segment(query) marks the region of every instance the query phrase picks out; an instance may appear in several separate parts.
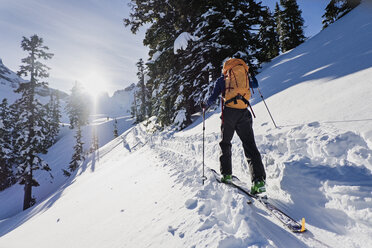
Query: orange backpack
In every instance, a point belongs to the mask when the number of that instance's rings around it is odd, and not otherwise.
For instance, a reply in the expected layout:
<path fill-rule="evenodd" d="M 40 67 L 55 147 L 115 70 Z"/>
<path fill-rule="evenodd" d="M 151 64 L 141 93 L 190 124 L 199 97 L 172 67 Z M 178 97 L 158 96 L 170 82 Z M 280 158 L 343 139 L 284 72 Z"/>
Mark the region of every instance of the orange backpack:
<path fill-rule="evenodd" d="M 249 68 L 247 64 L 241 59 L 231 58 L 224 63 L 222 72 L 223 72 L 225 80 L 225 94 L 224 96 L 225 106 L 233 108 L 242 109 L 246 109 L 249 105 L 249 100 L 251 96 L 250 88 L 249 84 L 248 73 Z"/>

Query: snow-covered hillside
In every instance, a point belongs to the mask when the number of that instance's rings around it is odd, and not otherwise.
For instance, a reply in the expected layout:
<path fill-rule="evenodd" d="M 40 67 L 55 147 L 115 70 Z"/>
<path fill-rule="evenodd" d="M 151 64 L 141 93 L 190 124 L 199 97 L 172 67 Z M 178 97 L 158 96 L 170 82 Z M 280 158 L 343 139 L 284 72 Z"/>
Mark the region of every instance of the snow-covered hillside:
<path fill-rule="evenodd" d="M 226 185 L 216 183 L 208 167 L 219 170 L 220 110 L 208 112 L 206 116 L 205 159 L 207 181 L 202 185 L 202 120 L 200 116 L 189 128 L 180 132 L 169 130 L 158 132 L 147 132 L 154 127 L 145 123 L 132 127 L 122 122 L 122 135 L 108 143 L 88 159 L 73 178 L 65 179 L 58 173 L 54 179 L 63 186 L 47 188 L 51 185 L 44 181 L 35 193 L 40 203 L 24 212 L 20 212 L 22 187 L 15 186 L 0 193 L 0 248 L 38 247 L 220 247 L 371 247 L 372 243 L 372 21 L 372 9 L 363 3 L 350 13 L 297 48 L 282 55 L 267 64 L 258 76 L 262 92 L 279 128 L 274 127 L 258 94 L 254 95 L 254 110 L 257 116 L 254 122 L 256 141 L 266 166 L 268 198 L 284 211 L 298 220 L 305 217 L 307 232 L 299 234 L 290 233 L 257 202 L 247 205 L 247 197 Z M 233 172 L 243 181 L 250 182 L 250 177 L 239 139 L 235 136 L 233 140 Z M 72 138 L 61 139 L 53 148 L 55 153 L 46 155 L 57 169 L 69 161 L 66 157 Z M 102 139 L 110 140 L 110 134 L 102 134 Z"/>
<path fill-rule="evenodd" d="M 13 93 L 14 90 L 18 88 L 19 83 L 23 80 L 15 73 L 7 68 L 3 63 L 1 57 L 0 59 L 0 99 L 6 98 L 9 100 L 8 101 L 12 102 L 17 98 L 15 93 Z"/>
<path fill-rule="evenodd" d="M 368 0 L 363 5 L 335 23 L 292 51 L 278 57 L 264 67 L 258 78 L 262 86 L 262 93 L 267 97 L 273 96 L 267 101 L 271 108 L 279 125 L 295 125 L 317 121 L 331 123 L 340 128 L 358 133 L 372 146 L 372 133 L 370 132 L 372 112 L 372 79 L 370 70 L 372 65 L 372 24 L 371 19 L 372 5 Z"/>
<path fill-rule="evenodd" d="M 103 95 L 97 99 L 97 108 L 96 110 L 98 114 L 107 115 L 113 117 L 115 117 L 130 114 L 130 111 L 134 97 L 135 86 L 133 83 L 132 85 L 122 90 L 116 90 L 111 98 L 107 94 Z"/>
<path fill-rule="evenodd" d="M 5 97 L 10 105 L 22 96 L 18 93 L 13 92 L 18 88 L 20 83 L 27 82 L 23 78 L 19 77 L 16 73 L 12 71 L 4 65 L 0 58 L 0 101 L 2 101 Z M 47 104 L 50 99 L 50 92 L 58 92 L 61 100 L 62 112 L 66 103 L 67 97 L 68 95 L 64 92 L 48 87 L 48 88 L 38 90 L 36 95 L 39 100 L 42 104 Z M 68 120 L 67 116 L 64 112 L 62 115 L 61 121 L 66 123 Z"/>

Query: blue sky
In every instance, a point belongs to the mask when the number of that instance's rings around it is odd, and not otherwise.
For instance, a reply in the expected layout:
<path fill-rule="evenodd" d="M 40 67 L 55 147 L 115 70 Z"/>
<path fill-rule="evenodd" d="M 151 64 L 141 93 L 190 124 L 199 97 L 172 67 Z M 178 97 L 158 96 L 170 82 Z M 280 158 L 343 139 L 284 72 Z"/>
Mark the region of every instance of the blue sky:
<path fill-rule="evenodd" d="M 79 81 L 91 92 L 107 91 L 110 95 L 116 90 L 122 89 L 137 81 L 135 62 L 140 58 L 147 59 L 147 48 L 142 45 L 145 30 L 141 29 L 137 35 L 133 35 L 128 28 L 125 28 L 121 20 L 129 14 L 128 0 L 12 0 L 0 0 L 0 55 L 5 65 L 15 72 L 19 69 L 20 62 L 26 55 L 19 46 L 23 36 L 29 37 L 35 33 L 43 38 L 45 43 L 56 56 L 46 64 L 52 68 L 48 81 L 51 87 L 69 92 L 75 81 Z M 321 30 L 321 18 L 328 1 L 324 0 L 298 0 L 305 22 L 305 36 L 312 36 Z M 263 0 L 263 4 L 273 8 L 276 1 L 272 0 Z"/>
<path fill-rule="evenodd" d="M 0 56 L 6 66 L 15 71 L 19 70 L 20 60 L 27 55 L 19 46 L 23 36 L 29 37 L 35 33 L 43 38 L 45 43 L 55 55 L 52 60 L 46 62 L 51 68 L 49 82 L 50 86 L 69 92 L 76 80 L 84 84 L 89 91 L 106 91 L 111 94 L 115 90 L 124 88 L 137 80 L 135 64 L 139 58 L 147 58 L 147 48 L 143 47 L 142 42 L 144 30 L 137 35 L 133 35 L 128 28 L 125 28 L 122 22 L 123 17 L 129 13 L 127 5 L 128 1 L 116 0 L 62 0 L 0 0 Z"/>
<path fill-rule="evenodd" d="M 305 22 L 305 34 L 308 38 L 309 37 L 316 35 L 322 28 L 322 20 L 321 16 L 323 15 L 325 11 L 325 7 L 327 6 L 330 1 L 331 0 L 297 0 L 297 2 L 302 12 L 302 17 L 304 18 Z M 272 11 L 273 13 L 274 11 L 276 2 L 281 2 L 278 0 L 261 0 L 263 4 L 264 5 L 269 6 Z"/>

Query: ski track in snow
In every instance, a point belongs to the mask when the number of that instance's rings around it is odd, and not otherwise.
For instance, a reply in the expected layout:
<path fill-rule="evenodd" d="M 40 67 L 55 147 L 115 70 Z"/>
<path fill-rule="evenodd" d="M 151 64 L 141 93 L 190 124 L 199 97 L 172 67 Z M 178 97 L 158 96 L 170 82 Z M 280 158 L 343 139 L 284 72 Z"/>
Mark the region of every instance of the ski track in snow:
<path fill-rule="evenodd" d="M 122 163 L 129 156 L 146 159 L 151 158 L 151 162 L 143 162 L 141 172 L 146 177 L 152 176 L 145 173 L 154 173 L 162 179 L 163 186 L 157 190 L 169 192 L 158 192 L 145 202 L 151 209 L 152 220 L 145 216 L 138 220 L 130 222 L 134 227 L 128 235 L 131 239 L 126 241 L 125 248 L 137 244 L 137 247 L 158 247 L 160 243 L 177 247 L 343 247 L 363 247 L 372 242 L 372 151 L 364 137 L 356 132 L 342 130 L 332 123 L 313 122 L 306 124 L 287 126 L 282 126 L 277 129 L 269 129 L 267 122 L 255 127 L 256 141 L 266 166 L 268 195 L 273 203 L 297 220 L 305 216 L 308 232 L 301 234 L 293 234 L 288 231 L 258 203 L 248 205 L 246 196 L 225 185 L 216 183 L 212 174 L 207 168 L 219 170 L 220 134 L 215 126 L 218 113 L 208 113 L 205 141 L 205 161 L 207 181 L 202 186 L 202 134 L 200 117 L 188 130 L 180 132 L 165 131 L 150 135 L 142 124 L 134 127 L 99 149 L 97 156 L 99 161 L 96 166 L 94 155 L 86 161 L 77 175 L 76 184 L 82 181 L 86 172 L 97 173 L 105 171 L 105 167 L 114 163 Z M 6 235 L 7 222 L 14 222 L 7 229 L 26 226 L 32 219 L 40 216 L 55 203 L 56 199 L 70 192 L 67 184 L 30 212 L 0 222 L 0 230 Z M 232 154 L 234 174 L 249 184 L 250 177 L 240 140 L 234 135 Z M 120 213 L 130 215 L 138 215 L 136 206 L 120 207 Z M 113 190 L 119 187 L 127 187 L 128 183 L 124 180 L 115 186 L 105 185 Z M 55 223 L 65 223 L 69 219 L 65 216 L 58 216 Z M 94 247 L 102 247 L 105 243 L 97 242 Z M 141 189 L 151 192 L 151 185 Z M 155 237 L 150 228 L 158 230 Z M 133 162 L 138 163 L 136 159 L 129 159 L 129 163 Z M 109 244 L 120 245 L 117 240 Z M 153 207 L 165 205 L 165 209 Z M 107 170 L 112 173 L 115 167 Z M 117 191 L 111 197 L 117 197 Z M 139 199 L 133 196 L 133 202 Z"/>
<path fill-rule="evenodd" d="M 79 245 L 89 245 L 93 247 L 158 247 L 160 243 L 177 247 L 356 247 L 365 247 L 366 243 L 371 242 L 372 213 L 371 209 L 372 197 L 372 152 L 363 138 L 355 132 L 339 130 L 331 124 L 314 122 L 290 127 L 283 127 L 267 132 L 266 125 L 255 127 L 257 144 L 262 154 L 267 173 L 268 195 L 271 201 L 285 212 L 299 221 L 305 216 L 308 231 L 301 234 L 293 234 L 286 229 L 258 203 L 247 205 L 247 197 L 229 186 L 217 183 L 208 168 L 219 170 L 219 147 L 220 133 L 215 131 L 208 119 L 205 140 L 205 173 L 208 179 L 202 186 L 202 133 L 200 117 L 193 126 L 182 132 L 165 131 L 149 134 L 146 127 L 141 124 L 133 127 L 114 140 L 99 149 L 97 157 L 91 156 L 77 174 L 76 178 L 27 213 L 23 213 L 0 223 L 0 230 L 6 241 L 16 240 L 21 231 L 39 219 L 48 218 L 49 208 L 60 209 L 59 205 L 73 198 L 70 194 L 84 191 L 81 187 L 93 187 L 88 182 L 99 180 L 101 173 L 112 178 L 113 172 L 119 175 L 101 185 L 105 194 L 101 195 L 107 203 L 119 195 L 128 195 L 121 199 L 117 199 L 115 205 L 105 207 L 124 215 L 123 221 L 133 228 L 118 226 L 111 232 L 105 232 L 102 238 L 112 240 L 109 244 L 100 240 L 93 244 L 79 240 Z M 239 139 L 235 134 L 233 140 L 232 153 L 234 174 L 249 185 L 250 177 Z M 97 205 L 83 215 L 79 225 L 83 229 L 91 225 L 89 212 L 102 211 L 103 206 Z M 72 207 L 67 205 L 58 216 L 53 216 L 57 223 L 69 223 L 76 226 L 63 212 Z M 138 187 L 147 198 L 142 200 L 141 195 L 129 195 L 128 192 Z M 120 230 L 125 231 L 130 239 L 112 239 Z M 106 218 L 111 219 L 115 216 L 110 215 L 98 220 L 99 225 L 113 225 L 107 223 Z M 123 164 L 134 169 L 128 173 L 126 167 L 117 167 Z M 209 117 L 213 122 L 218 112 Z M 90 232 L 97 232 L 95 228 L 89 227 Z M 125 181 L 126 173 L 130 179 Z M 80 206 L 73 203 L 72 208 Z M 125 240 L 125 246 L 119 241 Z M 154 188 L 157 192 L 151 193 Z"/>
<path fill-rule="evenodd" d="M 308 232 L 303 234 L 290 234 L 257 203 L 252 207 L 247 204 L 245 196 L 238 194 L 236 190 L 214 182 L 213 175 L 206 169 L 207 180 L 203 187 L 201 178 L 202 168 L 202 135 L 169 134 L 151 137 L 148 142 L 153 152 L 157 154 L 160 164 L 168 170 L 176 185 L 182 185 L 182 191 L 190 191 L 193 197 L 185 200 L 185 207 L 191 212 L 199 217 L 199 225 L 184 222 L 175 230 L 171 229 L 174 236 L 179 231 L 184 238 L 191 232 L 194 239 L 200 240 L 195 247 L 204 247 L 212 244 L 202 242 L 211 240 L 210 235 L 214 236 L 213 245 L 218 240 L 218 247 L 248 247 L 256 245 L 260 247 L 325 247 L 330 246 L 363 247 L 363 242 L 370 239 L 371 231 L 367 231 L 372 224 L 370 203 L 372 202 L 372 178 L 370 174 L 372 162 L 371 152 L 363 138 L 352 132 L 340 132 L 330 126 L 314 123 L 281 130 L 267 135 L 257 135 L 256 139 L 266 165 L 269 197 L 282 209 L 299 220 L 306 217 Z M 248 170 L 238 138 L 233 138 L 233 172 L 246 182 L 250 181 Z M 206 136 L 205 165 L 218 170 L 219 134 L 211 133 Z M 360 241 L 348 236 L 354 233 L 361 237 Z"/>

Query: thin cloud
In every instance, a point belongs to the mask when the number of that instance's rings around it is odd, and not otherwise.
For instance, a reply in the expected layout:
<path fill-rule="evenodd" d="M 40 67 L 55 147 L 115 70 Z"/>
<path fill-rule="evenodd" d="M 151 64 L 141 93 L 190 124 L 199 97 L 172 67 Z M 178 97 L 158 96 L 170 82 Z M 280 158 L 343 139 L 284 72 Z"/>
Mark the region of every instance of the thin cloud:
<path fill-rule="evenodd" d="M 51 67 L 49 82 L 51 86 L 68 92 L 75 80 L 82 81 L 91 70 L 104 76 L 108 91 L 111 95 L 114 90 L 122 89 L 137 81 L 135 63 L 141 58 L 147 58 L 147 49 L 142 44 L 144 33 L 134 36 L 129 29 L 124 28 L 122 20 L 129 11 L 125 1 L 98 1 L 92 0 L 76 1 L 20 0 L 14 1 L 2 0 L 0 12 L 0 33 L 5 34 L 6 38 L 1 37 L 0 56 L 6 65 L 13 70 L 18 70 L 21 58 L 25 56 L 24 52 L 19 48 L 22 36 L 28 37 L 36 33 L 43 38 L 45 43 L 55 55 L 53 59 L 46 63 Z"/>

